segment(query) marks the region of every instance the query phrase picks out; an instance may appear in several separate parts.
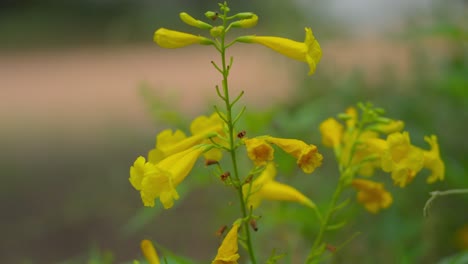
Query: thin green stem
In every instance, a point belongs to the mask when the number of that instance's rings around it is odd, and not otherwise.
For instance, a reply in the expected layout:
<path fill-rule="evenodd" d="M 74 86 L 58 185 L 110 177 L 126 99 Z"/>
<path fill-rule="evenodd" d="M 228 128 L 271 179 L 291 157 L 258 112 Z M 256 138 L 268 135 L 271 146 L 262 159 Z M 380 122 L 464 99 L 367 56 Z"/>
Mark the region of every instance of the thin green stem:
<path fill-rule="evenodd" d="M 452 190 L 440 191 L 434 191 L 430 193 L 431 196 L 427 201 L 423 209 L 423 213 L 426 218 L 429 214 L 429 210 L 434 200 L 439 197 L 442 196 L 457 194 L 468 194 L 468 189 L 450 189 Z"/>
<path fill-rule="evenodd" d="M 234 133 L 234 123 L 232 111 L 233 103 L 231 103 L 230 98 L 228 86 L 228 78 L 229 70 L 228 66 L 226 62 L 226 54 L 225 31 L 220 37 L 221 41 L 220 46 L 220 50 L 222 63 L 221 68 L 223 76 L 222 85 L 223 90 L 224 94 L 224 100 L 226 108 L 226 117 L 228 129 L 229 137 L 230 148 L 229 150 L 232 162 L 233 168 L 233 175 L 235 180 L 238 184 L 237 187 L 240 203 L 243 218 L 247 219 L 249 215 L 248 214 L 244 198 L 237 162 L 235 142 Z M 254 253 L 251 238 L 249 225 L 248 221 L 245 221 L 244 226 L 245 233 L 246 237 L 246 242 L 247 248 L 252 264 L 256 264 L 255 254 Z M 224 28 L 227 20 L 223 20 Z M 224 15 L 226 18 L 226 11 Z"/>
<path fill-rule="evenodd" d="M 316 237 L 309 255 L 307 259 L 306 263 L 317 263 L 319 259 L 317 258 L 323 255 L 319 251 L 321 247 L 324 235 L 329 223 L 333 216 L 339 198 L 343 190 L 342 177 L 341 177 L 337 187 L 332 197 L 332 199 L 325 215 L 323 219 L 318 233 Z"/>

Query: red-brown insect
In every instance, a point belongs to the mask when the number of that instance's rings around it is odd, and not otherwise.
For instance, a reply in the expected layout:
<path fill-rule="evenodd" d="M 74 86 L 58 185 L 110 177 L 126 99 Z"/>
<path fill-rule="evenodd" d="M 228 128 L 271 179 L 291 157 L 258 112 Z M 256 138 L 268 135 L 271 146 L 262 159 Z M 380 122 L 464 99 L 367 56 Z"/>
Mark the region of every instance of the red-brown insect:
<path fill-rule="evenodd" d="M 227 228 L 227 225 L 224 225 L 220 227 L 215 233 L 215 235 L 219 237 L 223 235 L 223 234 Z"/>
<path fill-rule="evenodd" d="M 245 136 L 247 132 L 244 130 L 240 132 L 237 134 L 238 139 L 239 138 L 241 138 L 245 137 Z"/>
<path fill-rule="evenodd" d="M 258 228 L 257 223 L 255 219 L 251 219 L 249 223 L 252 228 L 254 231 L 258 231 Z"/>
<path fill-rule="evenodd" d="M 224 181 L 230 176 L 230 172 L 227 171 L 220 175 L 222 181 Z"/>

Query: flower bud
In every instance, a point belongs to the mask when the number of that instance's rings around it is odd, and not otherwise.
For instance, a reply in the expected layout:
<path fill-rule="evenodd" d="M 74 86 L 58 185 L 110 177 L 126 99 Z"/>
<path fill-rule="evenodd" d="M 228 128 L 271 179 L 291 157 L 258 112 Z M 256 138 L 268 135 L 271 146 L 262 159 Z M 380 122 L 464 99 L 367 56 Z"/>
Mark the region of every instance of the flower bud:
<path fill-rule="evenodd" d="M 254 14 L 252 14 L 250 18 L 243 19 L 236 21 L 231 24 L 232 27 L 246 28 L 250 28 L 255 26 L 257 24 L 258 20 L 258 16 Z"/>
<path fill-rule="evenodd" d="M 202 29 L 211 29 L 212 27 L 213 26 L 202 21 L 196 19 L 191 16 L 185 12 L 181 12 L 179 15 L 181 20 L 185 23 L 191 26 L 196 27 Z"/>
<path fill-rule="evenodd" d="M 216 12 L 211 11 L 207 11 L 204 15 L 206 15 L 204 16 L 214 21 L 215 20 L 218 18 L 218 13 Z"/>
<path fill-rule="evenodd" d="M 207 38 L 186 33 L 167 29 L 161 28 L 155 32 L 154 37 L 154 41 L 160 46 L 164 48 L 179 48 L 194 44 L 209 45 L 214 44 L 211 40 Z"/>
<path fill-rule="evenodd" d="M 210 33 L 212 37 L 218 37 L 223 33 L 224 29 L 224 27 L 222 26 L 218 26 L 214 27 L 210 29 Z"/>

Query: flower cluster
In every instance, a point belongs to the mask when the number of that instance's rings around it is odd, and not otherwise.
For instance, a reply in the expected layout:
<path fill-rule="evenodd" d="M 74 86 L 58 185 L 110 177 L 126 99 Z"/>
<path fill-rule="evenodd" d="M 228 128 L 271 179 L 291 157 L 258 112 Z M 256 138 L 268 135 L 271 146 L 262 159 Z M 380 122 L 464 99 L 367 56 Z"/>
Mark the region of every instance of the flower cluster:
<path fill-rule="evenodd" d="M 189 174 L 198 158 L 203 154 L 207 158 L 217 160 L 221 159 L 222 153 L 212 142 L 220 141 L 224 133 L 224 123 L 216 113 L 209 117 L 201 116 L 193 120 L 190 128 L 192 135 L 188 137 L 180 130 L 173 132 L 170 130 L 164 130 L 157 135 L 155 148 L 149 151 L 148 160 L 141 156 L 137 158 L 130 170 L 130 176 L 129 180 L 133 187 L 139 191 L 144 205 L 152 207 L 155 205 L 154 200 L 159 198 L 163 206 L 167 209 L 172 207 L 174 203 L 179 197 L 176 188 Z"/>
<path fill-rule="evenodd" d="M 389 207 L 392 202 L 392 195 L 385 190 L 383 184 L 364 179 L 356 179 L 357 175 L 369 177 L 374 174 L 375 168 L 391 174 L 394 184 L 400 187 L 406 187 L 424 167 L 428 169 L 433 173 L 427 178 L 427 183 L 433 183 L 439 180 L 443 180 L 445 171 L 444 163 L 441 159 L 436 135 L 427 136 L 423 139 L 431 146 L 429 150 L 422 149 L 411 144 L 409 132 L 404 131 L 404 122 L 381 117 L 383 110 L 374 108 L 370 105 L 359 104 L 362 114 L 358 115 L 357 109 L 353 107 L 348 108 L 345 113 L 340 116 L 344 121 L 345 125 L 333 118 L 326 119 L 320 126 L 320 131 L 322 135 L 322 143 L 326 146 L 333 148 L 340 166 L 347 176 L 347 180 L 358 192 L 358 201 L 363 204 L 368 211 L 375 213 L 381 209 Z"/>
<path fill-rule="evenodd" d="M 290 58 L 307 63 L 309 67 L 309 75 L 313 74 L 316 70 L 317 65 L 322 57 L 322 51 L 318 42 L 314 36 L 311 28 L 305 28 L 305 38 L 304 42 L 300 42 L 285 38 L 273 36 L 257 36 L 255 35 L 241 36 L 235 39 L 233 43 L 226 45 L 229 46 L 235 42 L 252 44 L 260 44 Z M 221 19 L 235 20 L 228 25 L 214 26 L 205 22 L 196 19 L 184 12 L 180 13 L 181 20 L 187 25 L 198 28 L 208 30 L 212 38 L 222 37 L 232 28 L 249 28 L 255 26 L 258 21 L 258 16 L 251 12 L 243 12 L 227 18 L 221 17 L 218 13 L 209 11 L 205 13 L 206 17 L 212 20 Z M 155 31 L 153 39 L 160 46 L 164 48 L 180 48 L 195 44 L 206 45 L 213 45 L 220 51 L 219 41 L 209 38 L 163 28 L 161 28 Z"/>

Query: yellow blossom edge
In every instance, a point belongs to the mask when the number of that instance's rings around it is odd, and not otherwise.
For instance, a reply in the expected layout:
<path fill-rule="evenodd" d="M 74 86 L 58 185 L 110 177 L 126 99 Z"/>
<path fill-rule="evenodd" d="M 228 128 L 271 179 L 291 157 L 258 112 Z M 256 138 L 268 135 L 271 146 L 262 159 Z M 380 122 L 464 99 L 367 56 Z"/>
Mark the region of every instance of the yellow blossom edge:
<path fill-rule="evenodd" d="M 149 264 L 160 264 L 159 258 L 157 252 L 152 243 L 150 240 L 142 240 L 140 245 L 141 247 L 142 252 Z"/>
<path fill-rule="evenodd" d="M 352 182 L 352 186 L 358 191 L 357 196 L 358 202 L 364 205 L 366 210 L 372 213 L 378 213 L 382 209 L 388 208 L 392 204 L 393 200 L 392 196 L 389 192 L 385 190 L 383 184 L 367 180 L 361 179 L 354 179 Z"/>
<path fill-rule="evenodd" d="M 315 38 L 311 29 L 306 27 L 305 30 L 306 33 L 304 42 L 299 42 L 289 39 L 280 37 L 268 36 L 245 36 L 237 38 L 236 41 L 244 43 L 253 43 L 260 44 L 288 57 L 299 61 L 306 62 L 309 66 L 310 70 L 308 75 L 312 75 L 315 71 L 318 64 L 322 56 L 322 51 L 320 46 L 318 42 Z"/>
<path fill-rule="evenodd" d="M 328 118 L 320 124 L 319 129 L 321 133 L 322 137 L 322 142 L 324 146 L 336 148 L 337 147 L 341 144 L 341 142 L 343 135 L 344 128 L 343 125 L 333 118 Z"/>
<path fill-rule="evenodd" d="M 321 166 L 323 160 L 323 156 L 318 152 L 318 148 L 312 144 L 308 144 L 303 141 L 295 139 L 290 139 L 270 137 L 266 137 L 265 140 L 270 143 L 274 144 L 290 155 L 297 159 L 297 164 L 304 172 L 309 174 L 313 172 L 317 167 Z"/>
<path fill-rule="evenodd" d="M 248 207 L 257 208 L 260 204 L 262 200 L 284 201 L 295 202 L 302 204 L 311 208 L 315 208 L 316 206 L 313 202 L 298 190 L 288 185 L 275 181 L 274 179 L 276 175 L 276 169 L 273 162 L 269 162 L 262 173 L 251 184 L 247 184 L 243 186 L 244 199 L 247 201 Z"/>
<path fill-rule="evenodd" d="M 427 183 L 431 184 L 439 180 L 441 181 L 444 180 L 445 174 L 445 165 L 440 156 L 440 152 L 439 145 L 437 140 L 437 136 L 433 135 L 424 137 L 424 140 L 430 145 L 431 149 L 428 151 L 423 151 L 424 157 L 424 168 L 428 168 L 432 171 L 431 175 L 426 179 Z"/>
<path fill-rule="evenodd" d="M 241 257 L 238 253 L 238 235 L 239 223 L 235 222 L 231 229 L 227 234 L 222 243 L 218 249 L 218 252 L 215 258 L 212 262 L 212 264 L 238 264 L 237 260 Z"/>

